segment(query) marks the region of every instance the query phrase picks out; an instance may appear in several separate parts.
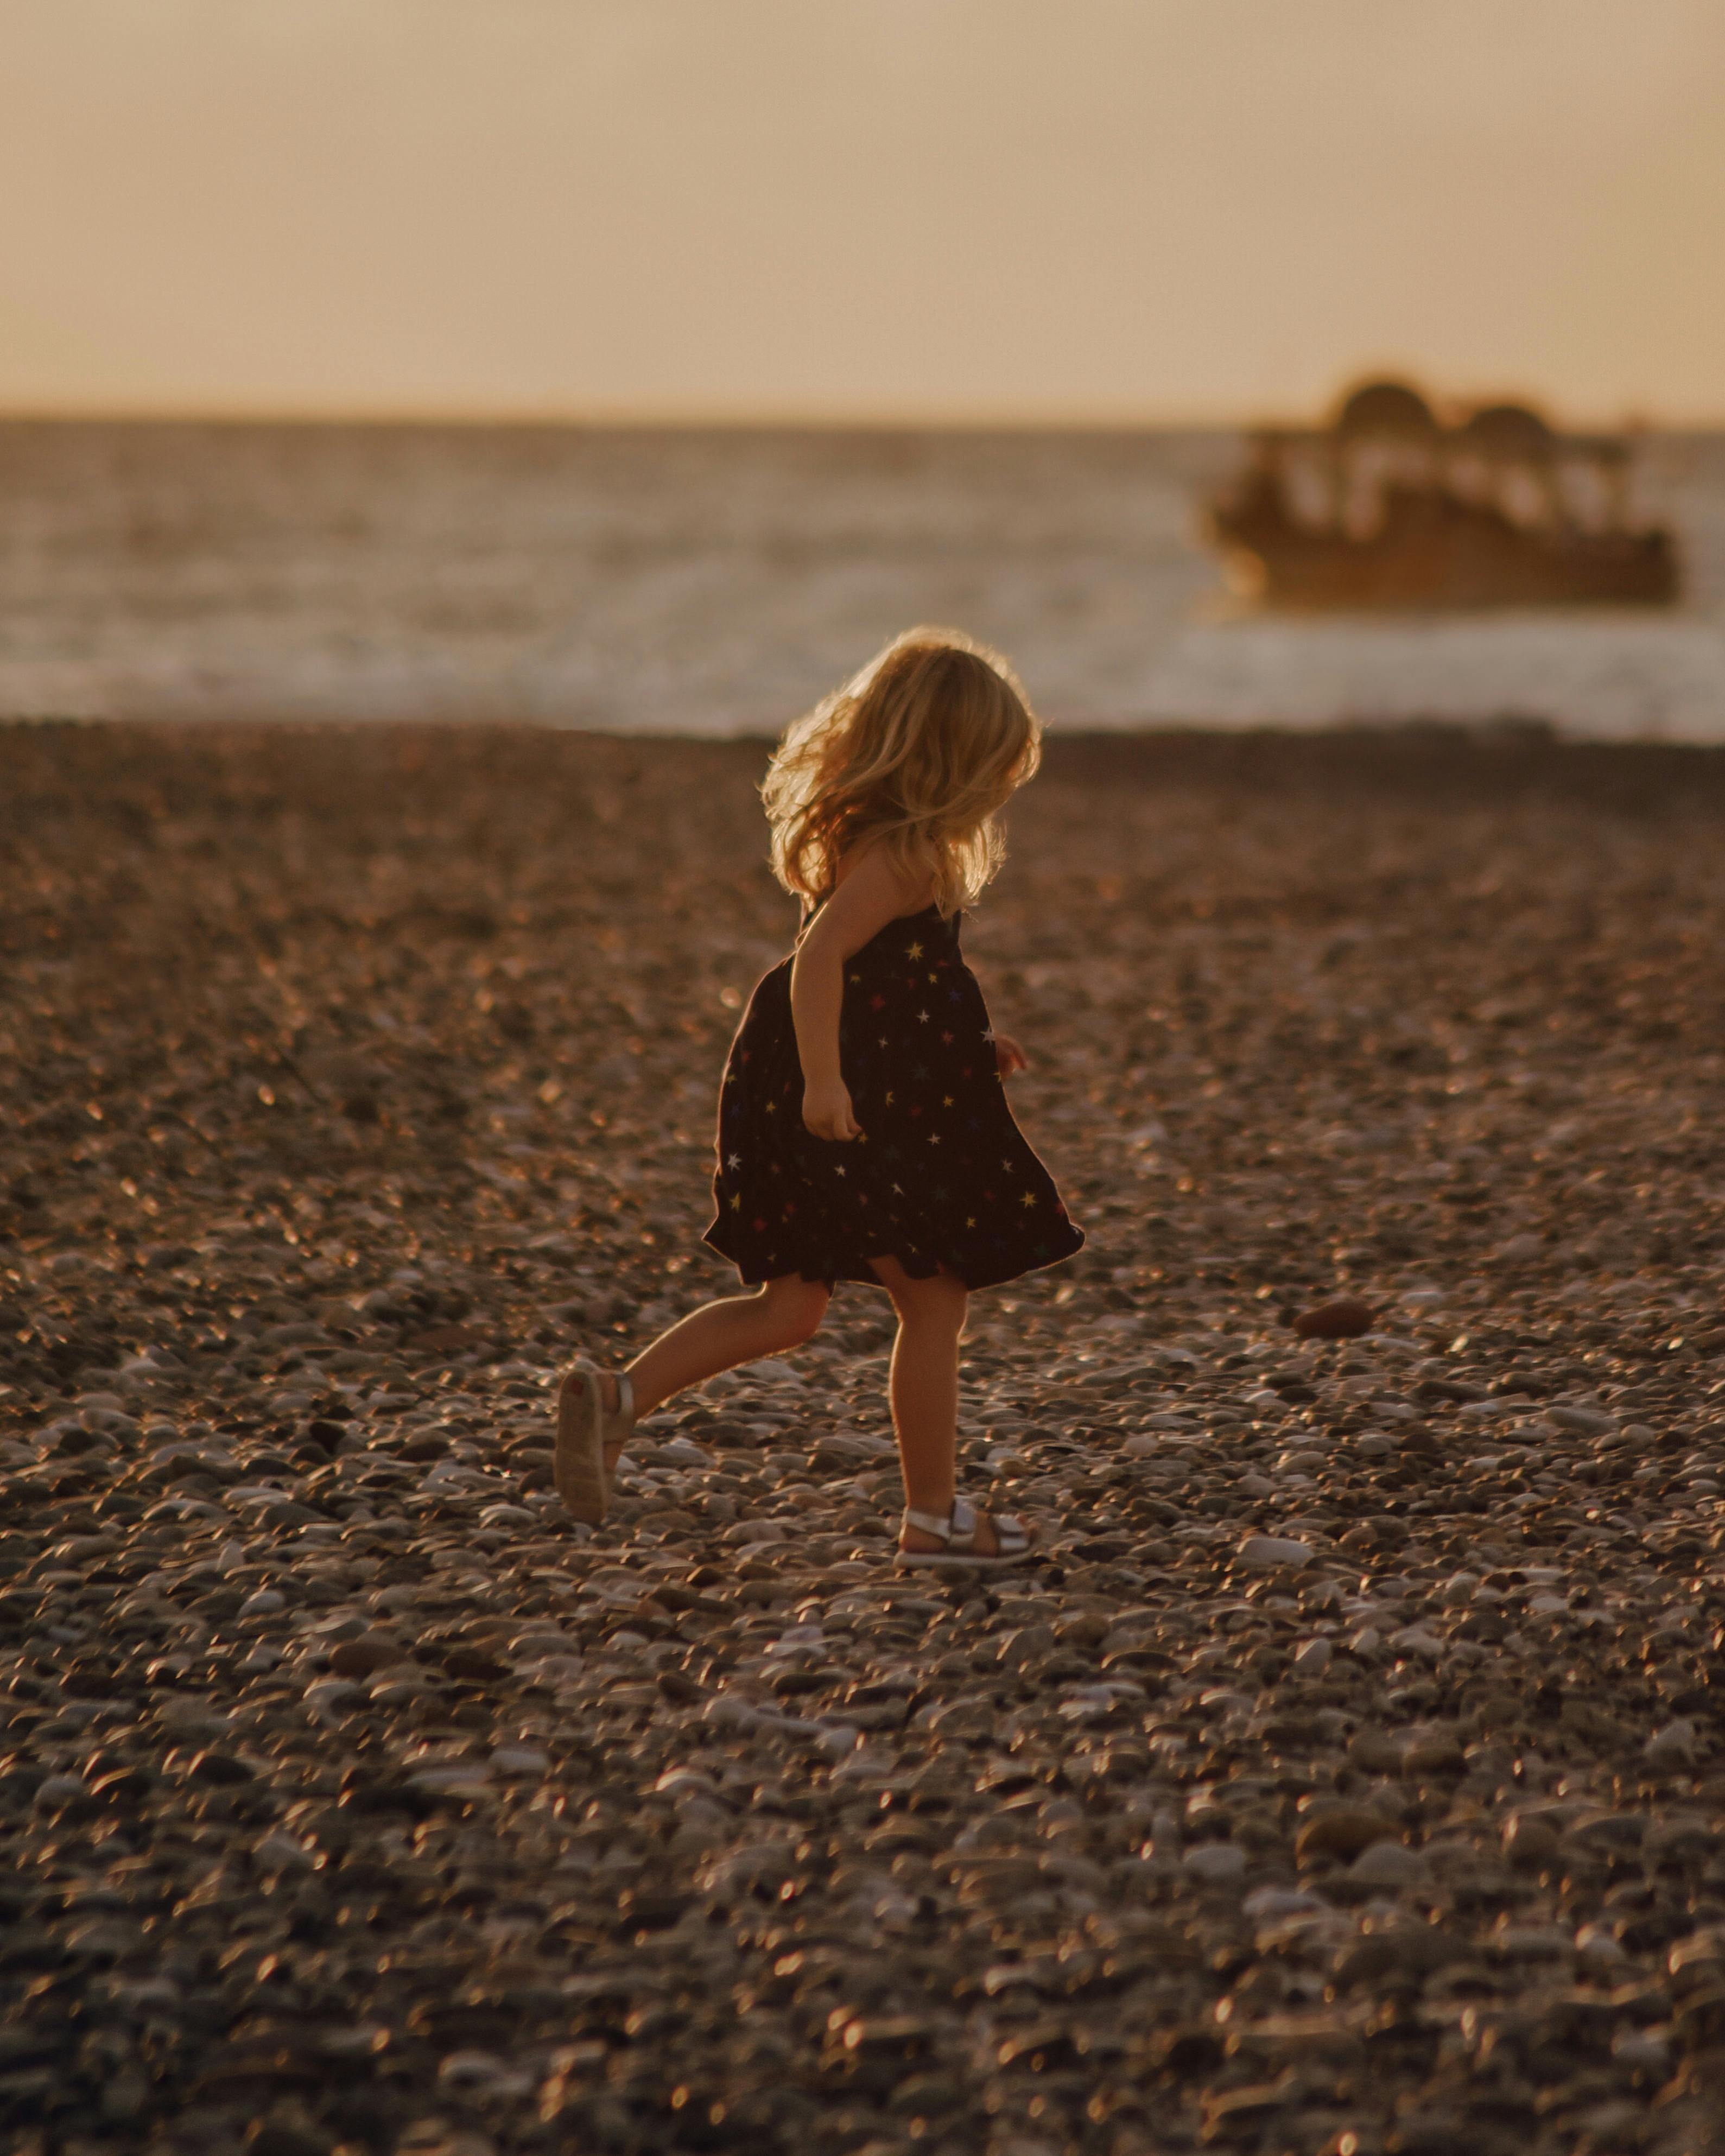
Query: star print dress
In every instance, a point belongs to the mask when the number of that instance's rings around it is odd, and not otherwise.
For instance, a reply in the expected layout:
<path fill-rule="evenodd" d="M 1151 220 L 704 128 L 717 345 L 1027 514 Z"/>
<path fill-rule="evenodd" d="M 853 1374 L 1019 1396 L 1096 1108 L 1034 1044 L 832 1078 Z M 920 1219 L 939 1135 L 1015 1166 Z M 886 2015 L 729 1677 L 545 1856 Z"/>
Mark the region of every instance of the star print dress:
<path fill-rule="evenodd" d="M 850 1142 L 821 1140 L 802 1123 L 803 1082 L 792 1020 L 789 956 L 757 983 L 731 1048 L 720 1098 L 715 1218 L 704 1240 L 737 1265 L 747 1285 L 792 1274 L 830 1284 L 844 1278 L 875 1282 L 869 1259 L 891 1255 L 911 1277 L 929 1278 L 942 1265 L 972 1289 L 996 1285 L 1070 1256 L 1085 1240 L 1069 1219 L 1054 1181 L 1016 1126 L 997 1068 L 993 1034 L 979 985 L 960 955 L 958 921 L 930 908 L 890 923 L 847 961 L 839 1033 L 841 1070 L 863 1137 Z"/>

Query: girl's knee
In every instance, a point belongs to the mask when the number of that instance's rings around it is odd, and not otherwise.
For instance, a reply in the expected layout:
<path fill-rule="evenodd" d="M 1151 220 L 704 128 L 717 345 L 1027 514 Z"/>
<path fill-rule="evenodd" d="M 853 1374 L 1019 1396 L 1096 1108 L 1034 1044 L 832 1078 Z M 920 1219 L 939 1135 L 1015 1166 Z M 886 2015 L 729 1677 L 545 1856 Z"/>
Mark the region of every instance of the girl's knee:
<path fill-rule="evenodd" d="M 896 1307 L 909 1304 L 923 1306 L 955 1299 L 962 1303 L 967 1299 L 968 1291 L 959 1277 L 942 1265 L 930 1276 L 910 1276 L 896 1258 L 880 1258 L 869 1260 L 876 1278 Z"/>
<path fill-rule="evenodd" d="M 811 1337 L 821 1324 L 829 1301 L 829 1290 L 823 1284 L 793 1277 L 769 1282 L 762 1292 L 778 1325 L 786 1346 L 798 1344 Z"/>
<path fill-rule="evenodd" d="M 968 1291 L 952 1275 L 942 1272 L 925 1279 L 903 1278 L 889 1290 L 900 1324 L 961 1327 L 968 1311 Z"/>

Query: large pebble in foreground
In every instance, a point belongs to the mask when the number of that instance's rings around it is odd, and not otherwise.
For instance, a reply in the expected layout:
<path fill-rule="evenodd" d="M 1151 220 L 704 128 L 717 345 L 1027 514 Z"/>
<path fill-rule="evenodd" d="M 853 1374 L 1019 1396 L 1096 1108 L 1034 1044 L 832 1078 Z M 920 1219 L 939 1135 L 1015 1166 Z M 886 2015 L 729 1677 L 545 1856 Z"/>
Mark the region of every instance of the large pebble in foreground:
<path fill-rule="evenodd" d="M 1324 1340 L 1337 1340 L 1359 1337 L 1371 1331 L 1377 1312 L 1371 1307 L 1356 1301 L 1343 1300 L 1311 1308 L 1298 1314 L 1292 1321 L 1292 1329 L 1299 1337 Z"/>
<path fill-rule="evenodd" d="M 1311 1546 L 1296 1539 L 1265 1536 L 1250 1536 L 1240 1546 L 1239 1560 L 1251 1568 L 1303 1568 L 1312 1561 L 1314 1553 Z"/>

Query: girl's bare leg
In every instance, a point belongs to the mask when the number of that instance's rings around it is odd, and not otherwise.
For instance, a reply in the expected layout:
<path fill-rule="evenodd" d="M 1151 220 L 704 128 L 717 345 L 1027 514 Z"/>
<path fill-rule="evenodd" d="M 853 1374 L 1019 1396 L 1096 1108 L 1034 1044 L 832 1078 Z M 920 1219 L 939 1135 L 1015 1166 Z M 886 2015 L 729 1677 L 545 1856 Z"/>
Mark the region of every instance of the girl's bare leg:
<path fill-rule="evenodd" d="M 830 1293 L 824 1285 L 790 1275 L 768 1282 L 753 1293 L 719 1300 L 691 1312 L 662 1334 L 629 1365 L 638 1421 L 680 1391 L 728 1368 L 788 1349 L 811 1337 L 824 1317 Z M 606 1408 L 615 1409 L 618 1396 L 615 1377 L 608 1373 L 601 1379 Z M 615 1464 L 616 1448 L 607 1448 L 607 1466 Z"/>
<path fill-rule="evenodd" d="M 900 1323 L 891 1366 L 890 1399 L 908 1507 L 943 1516 L 950 1512 L 955 1496 L 958 1348 L 968 1304 L 968 1291 L 955 1276 L 943 1271 L 923 1281 L 909 1277 L 895 1259 L 870 1260 L 892 1301 Z M 937 1550 L 939 1538 L 906 1526 L 901 1534 L 901 1548 L 908 1550 Z M 995 1553 L 999 1545 L 987 1515 L 978 1515 L 977 1547 L 981 1554 Z"/>

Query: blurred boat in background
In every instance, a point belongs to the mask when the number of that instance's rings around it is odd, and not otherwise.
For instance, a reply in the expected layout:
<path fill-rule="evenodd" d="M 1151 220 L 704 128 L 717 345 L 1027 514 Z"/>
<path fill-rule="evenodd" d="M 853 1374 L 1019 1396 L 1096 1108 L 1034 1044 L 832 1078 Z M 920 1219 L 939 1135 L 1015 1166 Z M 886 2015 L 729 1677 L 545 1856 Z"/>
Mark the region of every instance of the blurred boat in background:
<path fill-rule="evenodd" d="M 1623 434 L 1559 433 L 1529 406 L 1495 403 L 1445 419 L 1410 385 L 1387 379 L 1363 384 L 1343 400 L 1331 426 L 1320 430 L 1261 428 L 1251 439 L 1245 470 L 1209 503 L 1207 534 L 1222 552 L 1231 588 L 1243 598 L 1282 608 L 1465 610 L 1502 607 L 1672 605 L 1680 595 L 1676 550 L 1669 530 L 1631 522 L 1631 445 Z"/>

